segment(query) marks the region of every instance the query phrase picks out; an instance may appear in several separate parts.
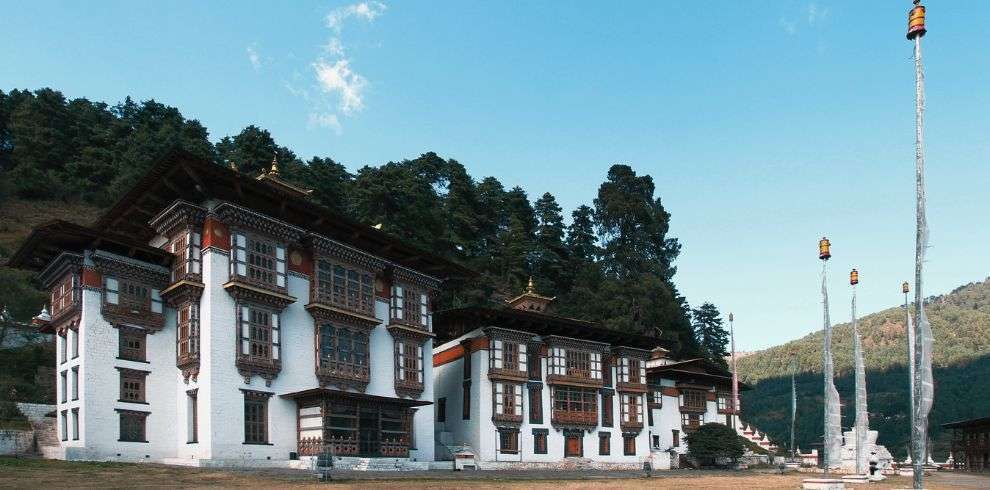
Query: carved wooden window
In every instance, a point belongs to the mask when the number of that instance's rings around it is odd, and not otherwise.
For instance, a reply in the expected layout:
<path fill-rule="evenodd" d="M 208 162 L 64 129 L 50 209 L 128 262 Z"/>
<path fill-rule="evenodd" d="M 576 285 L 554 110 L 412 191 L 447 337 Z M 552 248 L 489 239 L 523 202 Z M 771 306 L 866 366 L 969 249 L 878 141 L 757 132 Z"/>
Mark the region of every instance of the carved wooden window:
<path fill-rule="evenodd" d="M 391 296 L 390 315 L 393 320 L 398 322 L 417 326 L 427 330 L 431 329 L 430 320 L 430 315 L 428 301 L 428 296 L 424 292 L 409 286 L 397 285 L 392 287 Z"/>
<path fill-rule="evenodd" d="M 596 389 L 562 385 L 558 385 L 553 388 L 554 396 L 554 411 L 578 414 L 597 414 L 597 396 Z"/>
<path fill-rule="evenodd" d="M 136 361 L 146 361 L 146 334 L 144 331 L 123 327 L 119 329 L 119 348 L 118 357 L 121 359 Z"/>
<path fill-rule="evenodd" d="M 533 348 L 528 353 L 527 367 L 528 371 L 528 376 L 530 380 L 540 381 L 542 380 L 541 363 L 539 348 Z"/>
<path fill-rule="evenodd" d="M 254 305 L 242 305 L 239 307 L 240 337 L 239 356 L 264 360 L 280 360 L 280 342 L 279 313 Z"/>
<path fill-rule="evenodd" d="M 645 366 L 642 360 L 623 357 L 619 359 L 618 372 L 618 382 L 640 384 L 646 382 Z"/>
<path fill-rule="evenodd" d="M 682 426 L 685 432 L 689 432 L 701 426 L 701 414 L 693 413 L 682 413 Z"/>
<path fill-rule="evenodd" d="M 126 442 L 148 442 L 146 439 L 146 419 L 149 414 L 146 412 L 116 409 L 119 415 L 119 441 Z"/>
<path fill-rule="evenodd" d="M 623 451 L 624 455 L 629 456 L 636 456 L 636 436 L 630 435 L 623 435 Z"/>
<path fill-rule="evenodd" d="M 548 454 L 548 429 L 533 429 L 534 445 L 534 454 Z"/>
<path fill-rule="evenodd" d="M 519 452 L 519 433 L 518 429 L 502 428 L 498 429 L 499 435 L 499 452 L 503 454 L 515 454 Z"/>
<path fill-rule="evenodd" d="M 199 232 L 194 232 L 184 231 L 175 236 L 170 243 L 167 244 L 166 250 L 174 254 L 175 258 L 172 265 L 171 276 L 171 282 L 179 281 L 188 275 L 199 275 L 201 272 L 201 236 Z"/>
<path fill-rule="evenodd" d="M 601 425 L 604 427 L 613 427 L 613 395 L 603 393 L 601 397 L 602 409 L 602 418 Z"/>
<path fill-rule="evenodd" d="M 271 393 L 266 393 L 243 390 L 244 396 L 244 443 L 249 444 L 268 444 L 268 403 Z"/>
<path fill-rule="evenodd" d="M 146 378 L 149 372 L 128 369 L 118 368 L 120 379 L 120 396 L 119 401 L 123 402 L 142 403 L 146 403 Z"/>
<path fill-rule="evenodd" d="M 330 324 L 322 324 L 320 328 L 319 351 L 319 367 L 324 370 L 352 375 L 368 376 L 369 341 L 367 333 L 362 330 L 343 327 L 336 327 Z"/>
<path fill-rule="evenodd" d="M 423 383 L 423 365 L 422 361 L 423 353 L 422 346 L 413 342 L 396 340 L 395 345 L 395 352 L 396 380 L 415 383 Z"/>
<path fill-rule="evenodd" d="M 495 382 L 493 385 L 493 396 L 494 412 L 496 416 L 501 415 L 522 416 L 522 384 Z"/>
<path fill-rule="evenodd" d="M 542 386 L 531 386 L 529 388 L 529 409 L 530 407 L 529 415 L 531 424 L 540 424 L 543 422 L 542 397 Z"/>
<path fill-rule="evenodd" d="M 707 396 L 705 391 L 686 389 L 680 391 L 683 398 L 683 406 L 687 408 L 699 409 L 703 410 L 706 408 Z"/>
<path fill-rule="evenodd" d="M 623 424 L 642 424 L 643 420 L 642 413 L 640 395 L 626 394 L 622 394 L 621 413 Z"/>
<path fill-rule="evenodd" d="M 54 318 L 70 308 L 79 301 L 80 296 L 79 283 L 79 275 L 72 273 L 68 274 L 53 287 L 51 291 L 51 316 Z"/>
<path fill-rule="evenodd" d="M 187 303 L 179 308 L 177 314 L 177 357 L 180 362 L 199 353 L 199 342 L 200 338 L 199 331 L 199 305 L 196 303 Z"/>
<path fill-rule="evenodd" d="M 231 234 L 231 249 L 230 278 L 240 277 L 257 284 L 282 288 L 286 288 L 286 249 L 283 245 L 255 237 L 236 232 Z"/>
<path fill-rule="evenodd" d="M 499 340 L 493 340 L 492 344 L 490 360 L 490 368 L 494 369 L 527 372 L 527 357 L 526 353 L 527 345 L 518 343 Z"/>
<path fill-rule="evenodd" d="M 163 312 L 163 303 L 159 290 L 129 279 L 119 279 L 108 275 L 105 280 L 106 303 L 116 305 L 133 310 L 142 311 L 149 311 L 160 314 Z"/>
<path fill-rule="evenodd" d="M 652 385 L 649 389 L 649 393 L 650 399 L 649 404 L 657 408 L 662 408 L 663 402 L 663 398 L 662 387 L 658 385 Z"/>
<path fill-rule="evenodd" d="M 321 259 L 317 265 L 316 297 L 319 302 L 364 314 L 368 316 L 374 316 L 374 276 L 368 272 Z"/>
<path fill-rule="evenodd" d="M 591 352 L 579 350 L 554 347 L 551 351 L 550 363 L 549 370 L 551 375 L 559 375 L 590 379 L 602 379 L 602 369 L 601 354 L 597 352 Z"/>
<path fill-rule="evenodd" d="M 611 433 L 599 433 L 599 455 L 603 455 L 605 456 L 610 455 L 610 449 Z"/>

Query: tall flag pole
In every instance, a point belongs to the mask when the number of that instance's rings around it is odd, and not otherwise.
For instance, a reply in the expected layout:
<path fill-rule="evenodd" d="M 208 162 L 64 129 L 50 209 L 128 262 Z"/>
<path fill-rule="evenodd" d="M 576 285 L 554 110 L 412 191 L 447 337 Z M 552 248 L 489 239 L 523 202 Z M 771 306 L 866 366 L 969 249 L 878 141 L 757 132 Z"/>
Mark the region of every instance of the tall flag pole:
<path fill-rule="evenodd" d="M 796 413 L 797 408 L 796 385 L 795 376 L 797 368 L 796 359 L 796 355 L 792 352 L 790 355 L 790 366 L 792 387 L 791 408 L 791 424 L 790 441 L 791 457 L 792 461 L 796 459 L 795 444 L 795 435 Z"/>
<path fill-rule="evenodd" d="M 837 468 L 841 466 L 841 424 L 840 401 L 839 396 L 834 384 L 834 371 L 831 347 L 832 328 L 830 323 L 827 288 L 827 261 L 831 257 L 829 240 L 823 236 L 819 243 L 819 257 L 822 262 L 822 286 L 824 321 L 823 371 L 824 377 L 824 422 L 823 457 L 826 474 L 829 468 Z"/>
<path fill-rule="evenodd" d="M 856 286 L 859 282 L 859 275 L 857 269 L 852 269 L 850 276 L 850 282 L 853 292 L 851 309 L 854 340 L 855 382 L 855 415 L 856 471 L 859 476 L 867 473 L 867 457 L 866 448 L 869 425 L 867 402 L 865 371 L 861 336 L 858 327 L 858 321 L 856 311 Z"/>
<path fill-rule="evenodd" d="M 735 429 L 739 411 L 738 386 L 738 380 L 736 364 L 736 354 L 734 338 L 734 331 L 733 327 L 734 317 L 730 311 L 728 317 L 730 328 L 731 350 L 732 376 L 732 394 L 733 424 L 732 428 Z"/>
<path fill-rule="evenodd" d="M 914 388 L 915 384 L 914 380 L 915 366 L 915 331 L 911 313 L 909 307 L 909 290 L 910 292 L 909 282 L 902 282 L 902 291 L 904 295 L 904 304 L 906 319 L 906 332 L 908 351 L 909 394 L 909 411 L 910 425 L 912 432 L 914 425 L 914 417 L 915 397 Z M 909 455 L 911 449 L 909 444 Z"/>
<path fill-rule="evenodd" d="M 924 255 L 928 240 L 928 230 L 925 211 L 924 156 L 924 76 L 922 60 L 921 40 L 926 32 L 925 20 L 926 8 L 920 5 L 920 0 L 914 0 L 914 7 L 909 11 L 907 39 L 914 41 L 914 49 L 916 84 L 916 214 L 915 311 L 916 327 L 914 389 L 915 399 L 912 437 L 914 476 L 913 480 L 914 488 L 918 489 L 923 488 L 923 465 L 925 461 L 927 436 L 928 416 L 933 401 L 933 383 L 931 370 L 932 332 L 924 309 L 923 298 L 923 271 Z"/>

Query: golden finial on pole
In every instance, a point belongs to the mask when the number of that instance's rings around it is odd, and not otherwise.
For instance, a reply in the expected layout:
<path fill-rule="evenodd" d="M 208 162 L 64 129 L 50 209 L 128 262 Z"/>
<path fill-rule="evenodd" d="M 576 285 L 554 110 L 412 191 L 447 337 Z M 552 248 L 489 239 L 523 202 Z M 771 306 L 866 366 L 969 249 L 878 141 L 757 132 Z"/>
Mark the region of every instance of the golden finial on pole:
<path fill-rule="evenodd" d="M 279 174 L 279 170 L 277 164 L 277 154 L 275 154 L 271 163 L 271 166 L 269 171 L 269 175 L 276 176 L 280 175 Z"/>
<path fill-rule="evenodd" d="M 857 269 L 854 268 L 850 273 L 850 284 L 854 286 L 858 284 L 859 280 L 859 275 Z"/>
<path fill-rule="evenodd" d="M 526 292 L 531 294 L 535 293 L 535 288 L 532 276 L 529 277 L 529 278 L 527 287 Z"/>
<path fill-rule="evenodd" d="M 914 0 L 914 7 L 909 11 L 908 24 L 907 39 L 912 40 L 916 37 L 921 37 L 925 35 L 926 31 L 925 21 L 926 11 L 925 7 L 920 4 L 920 0 Z"/>
<path fill-rule="evenodd" d="M 830 242 L 826 237 L 822 237 L 822 238 L 819 242 L 819 258 L 824 261 L 827 261 L 831 257 L 830 250 Z"/>
<path fill-rule="evenodd" d="M 910 287 L 908 282 L 906 281 L 902 283 L 902 293 L 904 294 L 908 294 L 910 290 Z"/>

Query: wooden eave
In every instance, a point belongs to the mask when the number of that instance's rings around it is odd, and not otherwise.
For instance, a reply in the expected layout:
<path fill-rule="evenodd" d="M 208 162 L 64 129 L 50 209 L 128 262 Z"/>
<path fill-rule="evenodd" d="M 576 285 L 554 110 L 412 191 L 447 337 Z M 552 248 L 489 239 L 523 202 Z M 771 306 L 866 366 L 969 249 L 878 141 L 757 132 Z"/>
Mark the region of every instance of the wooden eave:
<path fill-rule="evenodd" d="M 395 404 L 410 407 L 415 407 L 431 405 L 432 401 L 418 400 L 414 400 L 403 398 L 397 398 L 342 391 L 324 388 L 315 388 L 278 395 L 282 398 L 298 400 L 317 397 L 326 397 L 348 399 L 378 403 Z"/>
<path fill-rule="evenodd" d="M 16 250 L 7 263 L 9 267 L 32 270 L 41 270 L 63 252 L 80 253 L 97 248 L 145 262 L 168 267 L 174 255 L 161 249 L 150 246 L 136 239 L 105 231 L 103 227 L 88 227 L 61 220 L 53 220 L 35 228 L 20 247 Z"/>
<path fill-rule="evenodd" d="M 471 307 L 435 312 L 433 325 L 439 341 L 446 342 L 460 335 L 454 327 L 464 324 L 470 325 L 463 330 L 468 331 L 478 327 L 493 326 L 531 333 L 535 335 L 548 336 L 552 335 L 576 339 L 649 350 L 659 345 L 669 347 L 669 342 L 658 338 L 626 333 L 600 327 L 597 323 L 529 311 L 505 308 L 499 309 L 480 307 Z"/>
<path fill-rule="evenodd" d="M 311 302 L 304 307 L 314 318 L 323 316 L 327 318 L 341 317 L 355 324 L 369 328 L 373 328 L 382 322 L 377 317 L 369 316 L 353 311 L 332 306 L 328 304 L 319 302 Z"/>
<path fill-rule="evenodd" d="M 150 240 L 156 233 L 148 223 L 149 217 L 136 209 L 143 206 L 157 210 L 178 199 L 196 202 L 213 199 L 231 202 L 379 256 L 396 264 L 442 279 L 477 276 L 475 272 L 453 262 L 420 250 L 393 236 L 330 210 L 294 193 L 289 193 L 267 182 L 213 163 L 181 150 L 173 150 L 152 166 L 134 186 L 97 221 L 96 228 L 116 230 L 144 241 Z M 164 204 L 151 205 L 150 200 Z"/>

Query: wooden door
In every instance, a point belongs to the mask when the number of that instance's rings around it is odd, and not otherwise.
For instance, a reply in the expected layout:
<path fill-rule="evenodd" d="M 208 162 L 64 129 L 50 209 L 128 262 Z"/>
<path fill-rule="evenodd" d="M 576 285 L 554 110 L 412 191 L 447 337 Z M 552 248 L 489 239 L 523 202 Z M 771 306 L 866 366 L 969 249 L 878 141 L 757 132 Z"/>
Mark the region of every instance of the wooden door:
<path fill-rule="evenodd" d="M 578 457 L 582 456 L 582 450 L 581 437 L 578 435 L 565 435 L 565 456 L 570 457 Z"/>

